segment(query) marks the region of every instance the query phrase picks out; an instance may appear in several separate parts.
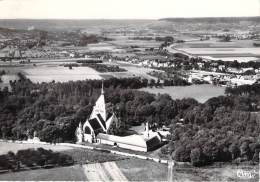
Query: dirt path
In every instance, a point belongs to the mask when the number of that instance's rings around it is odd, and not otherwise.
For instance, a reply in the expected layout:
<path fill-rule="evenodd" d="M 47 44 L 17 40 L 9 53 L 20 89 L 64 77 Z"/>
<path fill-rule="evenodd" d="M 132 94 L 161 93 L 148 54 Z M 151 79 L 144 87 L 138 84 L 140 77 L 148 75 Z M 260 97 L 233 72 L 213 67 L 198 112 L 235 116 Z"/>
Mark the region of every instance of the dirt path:
<path fill-rule="evenodd" d="M 110 174 L 114 181 L 128 181 L 127 179 L 118 167 L 116 163 L 114 162 L 107 162 L 103 164 L 106 170 L 111 172 L 110 173 Z"/>
<path fill-rule="evenodd" d="M 110 179 L 107 174 L 105 170 L 104 171 L 100 163 L 97 163 L 93 164 L 85 165 L 83 166 L 84 172 L 86 176 L 89 181 L 110 181 Z"/>
<path fill-rule="evenodd" d="M 118 167 L 115 162 L 107 162 L 102 164 L 100 163 L 91 164 L 87 165 L 83 165 L 84 172 L 86 176 L 89 181 L 128 181 L 127 179 Z"/>

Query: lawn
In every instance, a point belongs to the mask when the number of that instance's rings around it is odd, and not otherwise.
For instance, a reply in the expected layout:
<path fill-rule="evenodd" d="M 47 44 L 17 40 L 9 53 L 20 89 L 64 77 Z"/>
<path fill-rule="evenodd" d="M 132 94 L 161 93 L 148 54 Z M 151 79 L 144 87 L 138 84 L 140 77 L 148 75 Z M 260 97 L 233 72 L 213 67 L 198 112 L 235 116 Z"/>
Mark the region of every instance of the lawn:
<path fill-rule="evenodd" d="M 33 170 L 20 172 L 1 174 L 0 176 L 0 180 L 3 181 L 86 181 L 87 179 L 84 173 L 83 169 L 80 165 L 76 165 L 74 166 L 66 167 L 62 167 L 50 169 L 43 169 Z"/>
<path fill-rule="evenodd" d="M 254 174 L 254 171 L 258 172 L 259 169 L 258 166 L 249 166 L 243 165 L 239 166 L 227 164 L 223 164 L 222 166 L 214 165 L 216 166 L 209 166 L 201 168 L 197 168 L 190 166 L 184 166 L 182 165 L 173 167 L 173 180 L 176 181 L 258 181 L 259 178 L 258 173 L 251 179 L 242 178 L 238 177 L 237 173 L 242 170 L 246 171 L 250 171 Z M 117 161 L 116 163 L 122 172 L 129 180 L 134 181 L 166 181 L 168 172 L 168 166 L 164 164 L 154 163 L 156 162 L 134 159 L 129 159 L 127 160 Z"/>
<path fill-rule="evenodd" d="M 128 180 L 133 181 L 166 181 L 167 179 L 167 165 L 165 165 L 157 163 L 150 161 L 135 159 L 129 159 L 127 160 L 117 161 L 116 163 L 120 169 L 123 174 L 125 175 Z"/>
<path fill-rule="evenodd" d="M 86 149 L 74 149 L 72 150 L 68 150 L 60 152 L 68 155 L 72 157 L 76 163 L 84 164 L 87 163 L 95 163 L 112 161 L 116 161 L 126 159 L 127 157 L 122 156 L 105 152 L 88 150 Z"/>

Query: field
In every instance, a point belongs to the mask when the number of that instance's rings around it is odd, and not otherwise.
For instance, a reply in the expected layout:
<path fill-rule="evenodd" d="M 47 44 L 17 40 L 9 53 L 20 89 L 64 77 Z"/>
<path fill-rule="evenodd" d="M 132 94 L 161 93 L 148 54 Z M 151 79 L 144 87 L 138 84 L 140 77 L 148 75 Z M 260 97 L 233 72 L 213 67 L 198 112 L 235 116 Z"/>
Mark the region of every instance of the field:
<path fill-rule="evenodd" d="M 110 65 L 116 65 L 128 71 L 126 72 L 111 72 L 101 73 L 89 67 L 74 67 L 70 70 L 68 67 L 58 66 L 62 64 L 75 63 L 75 61 L 71 60 L 31 60 L 32 63 L 37 64 L 34 67 L 32 64 L 20 66 L 21 67 L 13 66 L 6 66 L 1 69 L 0 70 L 4 70 L 8 73 L 2 77 L 3 82 L 0 84 L 0 88 L 4 88 L 6 86 L 10 87 L 8 82 L 11 80 L 16 80 L 19 78 L 15 75 L 19 72 L 21 72 L 34 83 L 40 82 L 50 82 L 54 80 L 57 82 L 62 82 L 82 80 L 91 79 L 97 79 L 97 80 L 109 78 L 114 77 L 120 78 L 135 77 L 137 76 L 149 79 L 156 79 L 148 75 L 147 73 L 152 71 L 152 69 L 146 68 L 141 67 L 125 63 L 120 62 L 114 63 L 110 63 L 106 62 L 105 64 Z"/>
<path fill-rule="evenodd" d="M 78 149 L 66 150 L 62 151 L 62 153 L 66 154 L 72 157 L 75 162 L 83 164 L 88 163 L 106 162 L 109 161 L 116 161 L 126 159 L 127 157 L 122 156 L 110 153 L 98 151 L 89 150 L 85 149 L 81 149 L 77 148 Z"/>
<path fill-rule="evenodd" d="M 46 65 L 42 66 L 39 66 L 23 69 L 23 73 L 24 72 L 26 77 L 28 78 L 33 82 L 37 83 L 38 82 L 52 82 L 50 81 L 54 80 L 57 82 L 75 81 L 79 80 L 92 79 L 102 79 L 98 72 L 97 73 L 94 69 L 87 67 L 74 67 L 70 70 L 69 68 L 60 66 L 55 66 Z"/>
<path fill-rule="evenodd" d="M 91 44 L 89 44 L 87 48 L 85 48 L 86 50 L 91 51 L 100 51 L 115 52 L 119 52 L 124 51 L 120 49 L 113 45 L 109 42 L 104 42 L 106 43 Z"/>
<path fill-rule="evenodd" d="M 236 60 L 240 62 L 256 61 L 260 60 L 260 48 L 258 47 L 253 47 L 253 41 L 251 40 L 234 40 L 230 42 L 220 42 L 215 39 L 211 39 L 213 40 L 201 41 L 194 41 L 181 44 L 174 45 L 174 48 L 178 50 L 186 52 L 197 56 L 201 56 L 207 59 L 219 60 L 220 59 L 224 61 L 232 61 Z"/>
<path fill-rule="evenodd" d="M 193 98 L 202 103 L 203 103 L 212 97 L 216 97 L 222 95 L 224 95 L 225 87 L 214 86 L 212 85 L 207 84 L 203 85 L 199 85 L 183 86 L 178 86 L 159 88 L 143 88 L 140 90 L 145 91 L 155 94 L 159 94 L 157 93 L 164 94 L 169 94 L 172 98 L 173 99 L 192 98 Z"/>
<path fill-rule="evenodd" d="M 2 83 L 0 83 L 0 89 L 3 89 L 4 87 L 8 87 L 9 91 L 11 88 L 9 82 L 10 81 L 12 80 L 13 81 L 18 79 L 18 76 L 14 74 L 10 74 L 6 75 L 0 76 L 2 81 Z"/>
<path fill-rule="evenodd" d="M 14 152 L 15 153 L 19 150 L 29 149 L 30 148 L 34 148 L 36 149 L 41 147 L 48 150 L 51 150 L 59 152 L 62 151 L 70 150 L 74 149 L 72 147 L 52 145 L 35 144 L 26 144 L 12 143 L 0 142 L 0 155 L 6 154 L 10 151 Z"/>
<path fill-rule="evenodd" d="M 95 180 L 112 181 L 110 180 L 120 181 L 124 180 L 133 181 L 167 181 L 167 177 L 168 171 L 167 165 L 156 163 L 151 161 L 136 159 L 127 159 L 114 162 L 97 163 L 84 165 L 77 165 L 69 167 L 56 168 L 52 169 L 44 170 L 36 170 L 13 173 L 0 174 L 0 180 L 15 180 L 24 181 L 22 180 L 31 181 L 42 180 L 55 181 L 57 180 L 62 181 Z M 219 165 L 200 168 L 196 168 L 188 166 L 178 165 L 173 168 L 173 181 L 258 181 L 258 166 L 238 166 L 223 164 L 224 165 Z M 250 171 L 255 175 L 252 179 L 244 178 L 238 178 L 238 171 L 242 171 L 240 170 Z"/>
<path fill-rule="evenodd" d="M 115 36 L 111 38 L 115 38 L 115 40 L 110 42 L 111 44 L 116 46 L 119 47 L 126 48 L 132 46 L 137 46 L 141 48 L 158 47 L 160 46 L 161 42 L 158 42 L 154 40 L 134 40 L 128 39 L 133 37 L 135 36 Z"/>
<path fill-rule="evenodd" d="M 210 40 L 200 41 L 201 40 L 186 42 L 187 43 L 178 44 L 173 47 L 177 48 L 254 48 L 252 40 L 233 40 L 229 42 L 221 42 L 217 39 L 211 38 Z"/>
<path fill-rule="evenodd" d="M 123 75 L 124 73 L 125 75 L 124 77 L 134 77 L 132 76 L 137 77 L 135 76 L 140 77 L 142 77 L 148 79 L 157 79 L 147 74 L 148 73 L 152 71 L 153 71 L 153 69 L 147 68 L 142 67 L 133 65 L 132 64 L 118 63 L 118 65 L 122 68 L 127 70 L 128 72 L 123 73 L 123 74 L 122 73 L 116 74 L 114 75 L 117 76 L 117 74 L 120 78 L 120 75 L 119 74 L 121 74 L 122 77 Z"/>
<path fill-rule="evenodd" d="M 11 173 L 1 174 L 0 176 L 0 180 L 3 181 L 86 181 L 87 179 L 84 173 L 84 172 L 83 168 L 79 165 L 75 165 L 75 166 L 57 168 L 49 169 L 42 169 L 26 171 L 21 172 Z"/>
<path fill-rule="evenodd" d="M 128 159 L 130 160 L 126 160 L 118 161 L 116 162 L 118 166 L 126 177 L 128 179 L 132 181 L 166 181 L 167 179 L 167 165 L 165 165 L 157 163 L 150 161 L 141 160 L 135 159 Z"/>

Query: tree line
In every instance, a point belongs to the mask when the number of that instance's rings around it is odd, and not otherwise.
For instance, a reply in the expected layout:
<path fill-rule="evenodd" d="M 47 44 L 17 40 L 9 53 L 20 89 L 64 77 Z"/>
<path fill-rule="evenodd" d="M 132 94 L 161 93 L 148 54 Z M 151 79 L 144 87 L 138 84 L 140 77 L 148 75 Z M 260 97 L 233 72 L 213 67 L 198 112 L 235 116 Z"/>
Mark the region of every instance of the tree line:
<path fill-rule="evenodd" d="M 3 170 L 19 171 L 26 168 L 35 169 L 35 167 L 47 168 L 61 166 L 65 166 L 72 165 L 74 164 L 74 160 L 69 155 L 65 154 L 58 153 L 51 150 L 46 150 L 42 148 L 37 148 L 39 149 L 34 149 L 18 150 L 16 154 L 10 151 L 6 154 L 4 155 L 0 155 L 0 168 Z"/>

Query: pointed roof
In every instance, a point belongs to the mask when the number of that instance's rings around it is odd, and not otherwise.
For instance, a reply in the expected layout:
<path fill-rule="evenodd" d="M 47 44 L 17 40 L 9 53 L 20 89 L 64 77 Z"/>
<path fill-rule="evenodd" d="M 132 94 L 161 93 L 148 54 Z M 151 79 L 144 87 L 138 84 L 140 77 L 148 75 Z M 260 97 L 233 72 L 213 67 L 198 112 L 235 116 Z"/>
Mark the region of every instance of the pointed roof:
<path fill-rule="evenodd" d="M 101 115 L 104 121 L 106 121 L 107 116 L 106 115 L 106 109 L 105 100 L 103 86 L 103 82 L 102 84 L 101 95 L 99 97 L 96 102 L 90 117 L 90 119 L 96 118 L 99 113 Z"/>
<path fill-rule="evenodd" d="M 101 130 L 102 129 L 103 131 L 102 127 L 96 118 L 92 119 L 90 119 L 89 122 L 90 125 L 94 131 Z"/>
<path fill-rule="evenodd" d="M 104 120 L 100 114 L 97 114 L 97 117 L 100 122 L 102 125 L 104 129 L 105 131 L 106 129 L 106 124 Z"/>
<path fill-rule="evenodd" d="M 106 122 L 107 130 L 108 131 L 113 123 L 113 122 L 117 122 L 117 118 L 115 114 L 113 113 L 107 120 Z"/>

